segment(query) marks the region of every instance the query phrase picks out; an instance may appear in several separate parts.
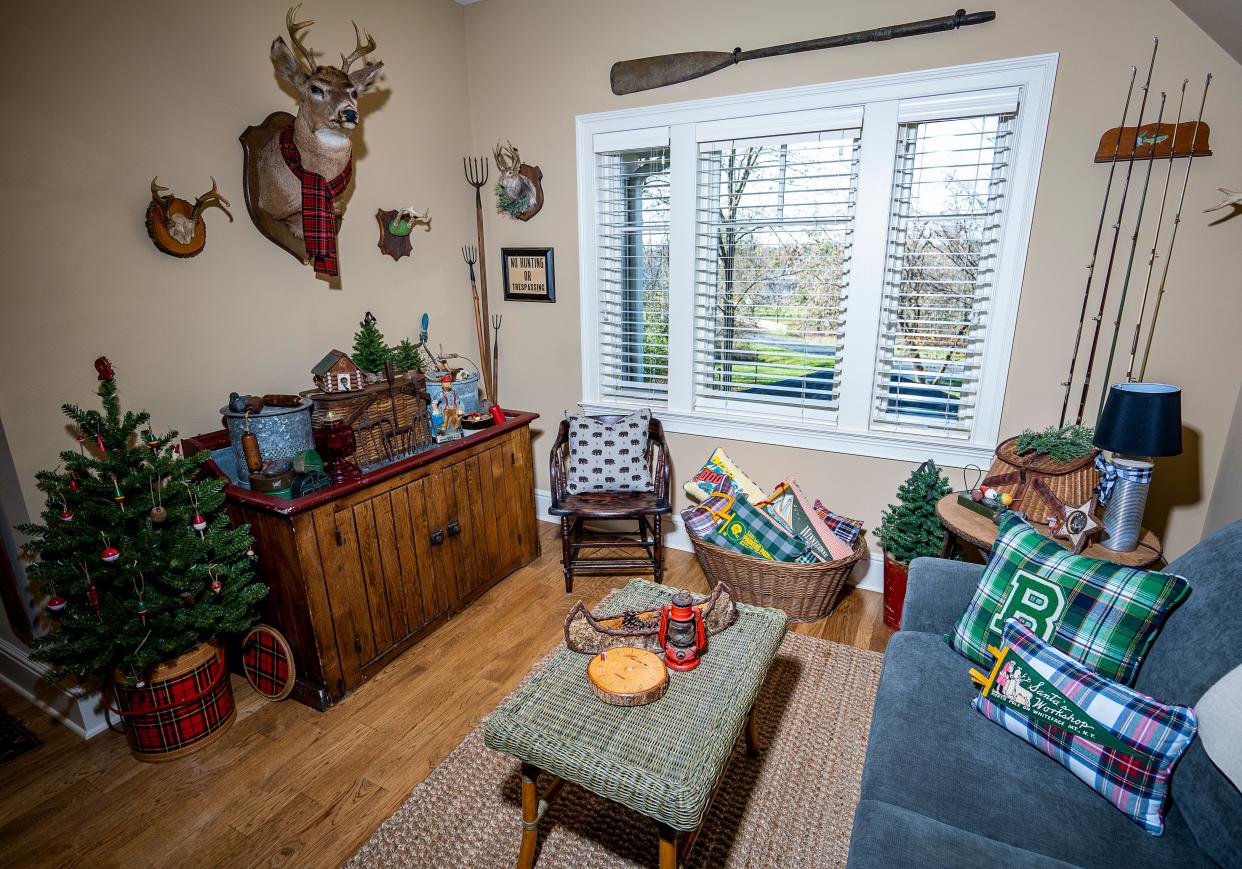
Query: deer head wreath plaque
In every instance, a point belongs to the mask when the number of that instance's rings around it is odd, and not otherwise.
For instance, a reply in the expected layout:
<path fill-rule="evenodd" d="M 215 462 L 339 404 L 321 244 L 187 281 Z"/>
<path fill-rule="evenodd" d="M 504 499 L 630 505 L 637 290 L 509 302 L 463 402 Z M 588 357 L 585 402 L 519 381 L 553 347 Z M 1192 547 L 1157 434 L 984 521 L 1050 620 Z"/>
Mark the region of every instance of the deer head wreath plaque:
<path fill-rule="evenodd" d="M 279 36 L 272 42 L 270 56 L 277 73 L 297 91 L 299 103 L 297 117 L 282 111 L 272 113 L 261 125 L 248 127 L 240 137 L 244 152 L 244 193 L 248 212 L 261 233 L 305 264 L 312 263 L 316 273 L 331 276 L 339 274 L 336 239 L 340 217 L 335 204 L 349 183 L 352 173 L 351 132 L 359 122 L 358 97 L 373 87 L 383 69 L 382 62 L 371 63 L 351 72 L 351 66 L 377 48 L 373 37 L 354 23 L 357 45 L 349 57 L 342 54 L 340 67 L 318 65 L 302 39 L 313 21 L 295 21 L 300 5 L 290 8 L 285 19 L 291 47 Z"/>

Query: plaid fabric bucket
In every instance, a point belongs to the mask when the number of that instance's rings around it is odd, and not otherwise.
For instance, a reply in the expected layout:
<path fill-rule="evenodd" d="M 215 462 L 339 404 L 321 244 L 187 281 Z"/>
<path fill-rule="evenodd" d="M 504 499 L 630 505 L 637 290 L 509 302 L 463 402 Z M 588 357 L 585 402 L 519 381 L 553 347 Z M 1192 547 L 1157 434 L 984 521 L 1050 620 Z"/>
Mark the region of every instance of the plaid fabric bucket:
<path fill-rule="evenodd" d="M 235 715 L 234 697 L 223 651 L 217 642 L 210 641 L 155 668 L 142 688 L 125 686 L 118 675 L 114 680 L 115 707 L 109 704 L 108 710 L 120 717 L 131 753 L 135 759 L 146 762 L 162 762 L 176 759 L 199 749 L 213 741 L 231 724 Z"/>

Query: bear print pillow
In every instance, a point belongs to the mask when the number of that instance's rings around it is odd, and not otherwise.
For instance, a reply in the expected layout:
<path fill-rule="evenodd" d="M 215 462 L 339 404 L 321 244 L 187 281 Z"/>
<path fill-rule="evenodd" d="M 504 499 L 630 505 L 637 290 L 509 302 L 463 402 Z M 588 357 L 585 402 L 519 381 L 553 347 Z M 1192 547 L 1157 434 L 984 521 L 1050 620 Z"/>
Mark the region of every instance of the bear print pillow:
<path fill-rule="evenodd" d="M 645 409 L 633 413 L 612 424 L 605 424 L 585 415 L 565 414 L 569 424 L 569 458 L 566 477 L 567 489 L 570 494 L 620 491 L 625 492 L 651 492 L 654 487 L 646 459 L 651 413 Z"/>

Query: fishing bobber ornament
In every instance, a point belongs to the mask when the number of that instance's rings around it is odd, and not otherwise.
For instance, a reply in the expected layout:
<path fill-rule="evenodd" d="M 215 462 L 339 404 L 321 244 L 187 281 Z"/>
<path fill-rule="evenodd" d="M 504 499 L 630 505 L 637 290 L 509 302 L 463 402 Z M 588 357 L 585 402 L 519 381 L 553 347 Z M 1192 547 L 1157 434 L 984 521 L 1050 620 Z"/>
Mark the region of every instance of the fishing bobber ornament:
<path fill-rule="evenodd" d="M 216 594 L 221 593 L 223 586 L 222 581 L 214 575 L 209 585 L 212 592 Z"/>
<path fill-rule="evenodd" d="M 120 550 L 113 546 L 109 545 L 102 550 L 100 557 L 104 562 L 111 563 L 117 561 L 120 556 Z"/>
<path fill-rule="evenodd" d="M 193 519 L 192 526 L 194 530 L 200 533 L 201 537 L 207 526 L 207 522 L 201 513 L 196 513 Z"/>
<path fill-rule="evenodd" d="M 53 613 L 58 613 L 64 610 L 67 605 L 67 600 L 58 594 L 54 594 L 49 600 L 47 604 L 47 609 Z"/>

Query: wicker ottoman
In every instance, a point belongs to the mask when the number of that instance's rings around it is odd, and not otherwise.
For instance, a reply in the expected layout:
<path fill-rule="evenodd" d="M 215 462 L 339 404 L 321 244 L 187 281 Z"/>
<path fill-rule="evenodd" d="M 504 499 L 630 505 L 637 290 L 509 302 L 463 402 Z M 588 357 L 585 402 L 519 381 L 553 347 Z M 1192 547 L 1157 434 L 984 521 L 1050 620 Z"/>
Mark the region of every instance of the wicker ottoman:
<path fill-rule="evenodd" d="M 640 708 L 605 705 L 594 696 L 585 674 L 588 657 L 562 646 L 539 673 L 492 714 L 485 728 L 485 744 L 522 760 L 523 833 L 517 864 L 520 869 L 533 866 L 538 822 L 563 781 L 569 781 L 654 819 L 660 827 L 660 869 L 672 869 L 688 854 L 738 738 L 744 731 L 749 752 L 758 752 L 753 722 L 753 703 L 786 632 L 787 614 L 779 610 L 740 605 L 736 625 L 710 638 L 708 651 L 697 669 L 685 673 L 669 671 L 670 685 L 663 699 Z M 674 589 L 636 578 L 623 588 L 606 609 L 611 612 L 657 606 L 670 600 Z M 556 777 L 541 800 L 536 791 L 536 777 L 543 770 Z"/>

